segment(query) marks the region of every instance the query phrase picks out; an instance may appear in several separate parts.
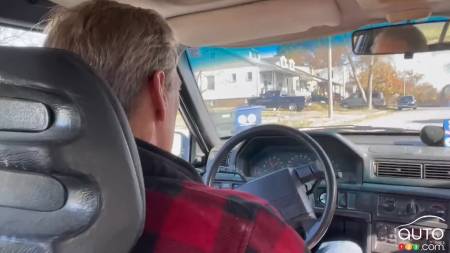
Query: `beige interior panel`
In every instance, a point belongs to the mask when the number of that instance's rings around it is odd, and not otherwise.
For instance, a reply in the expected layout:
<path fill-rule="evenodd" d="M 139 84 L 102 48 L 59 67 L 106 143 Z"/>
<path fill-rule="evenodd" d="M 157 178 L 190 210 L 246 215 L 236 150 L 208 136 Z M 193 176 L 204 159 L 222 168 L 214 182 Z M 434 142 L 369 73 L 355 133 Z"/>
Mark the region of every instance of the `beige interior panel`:
<path fill-rule="evenodd" d="M 179 40 L 186 44 L 191 46 L 206 45 L 220 45 L 252 40 L 256 40 L 260 39 L 305 31 L 315 26 L 329 26 L 331 27 L 340 25 L 340 13 L 335 1 L 327 0 L 316 1 L 306 0 L 280 0 L 276 1 L 265 1 L 213 11 L 203 12 L 172 18 L 169 19 L 169 22 L 176 32 Z"/>
<path fill-rule="evenodd" d="M 447 13 L 450 9 L 450 0 L 356 0 L 360 6 L 362 10 L 368 13 L 370 17 L 378 17 L 383 16 L 390 19 L 394 22 L 399 22 L 400 20 L 411 19 L 425 18 L 431 14 L 429 13 Z"/>
<path fill-rule="evenodd" d="M 354 30 L 361 26 L 377 22 L 396 21 L 411 18 L 419 18 L 428 14 L 450 16 L 450 0 L 116 0 L 121 2 L 144 8 L 154 9 L 161 13 L 169 22 L 175 31 L 180 42 L 185 45 L 194 46 L 216 45 L 221 46 L 247 46 L 289 42 L 319 37 Z M 51 0 L 56 3 L 67 7 L 75 5 L 86 0 Z"/>
<path fill-rule="evenodd" d="M 153 9 L 158 11 L 162 15 L 167 18 L 181 15 L 218 9 L 255 2 L 261 1 L 263 0 L 116 0 L 116 1 L 147 9 Z M 88 0 L 50 0 L 60 5 L 68 7 L 76 5 L 83 2 Z"/>

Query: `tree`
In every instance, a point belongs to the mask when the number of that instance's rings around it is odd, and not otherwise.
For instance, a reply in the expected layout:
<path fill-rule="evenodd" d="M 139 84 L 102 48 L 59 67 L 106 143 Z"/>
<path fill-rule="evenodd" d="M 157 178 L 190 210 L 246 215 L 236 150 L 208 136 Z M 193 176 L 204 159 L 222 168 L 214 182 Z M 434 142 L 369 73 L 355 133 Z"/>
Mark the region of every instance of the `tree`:
<path fill-rule="evenodd" d="M 297 65 L 309 67 L 311 74 L 314 70 L 328 68 L 328 57 L 327 40 L 320 40 L 310 44 L 298 44 L 288 45 L 281 47 L 278 52 L 278 55 L 284 55 L 295 60 Z M 356 83 L 363 98 L 367 103 L 366 95 L 358 76 L 351 50 L 346 46 L 341 45 L 332 47 L 332 67 L 338 67 L 350 64 L 351 67 L 352 75 Z"/>
<path fill-rule="evenodd" d="M 328 67 L 328 41 L 322 45 L 322 43 L 313 46 L 309 46 L 301 44 L 288 45 L 281 47 L 278 51 L 278 55 L 284 55 L 290 58 L 294 59 L 297 65 L 301 65 L 310 67 L 312 69 L 322 69 Z M 333 67 L 337 66 L 341 66 L 345 60 L 345 55 L 348 51 L 346 47 L 342 46 L 334 47 L 333 46 L 332 51 Z"/>
<path fill-rule="evenodd" d="M 367 103 L 367 99 L 366 94 L 359 77 L 355 66 L 354 60 L 350 54 L 347 54 L 347 58 L 349 63 L 351 67 L 352 72 L 352 76 L 354 79 L 357 85 L 359 91 L 365 103 Z"/>
<path fill-rule="evenodd" d="M 375 61 L 375 56 L 370 56 L 371 59 L 369 67 L 368 82 L 368 92 L 369 90 L 368 99 L 368 103 L 369 109 L 372 109 L 373 107 L 372 99 L 373 91 L 373 72 Z"/>
<path fill-rule="evenodd" d="M 411 94 L 415 96 L 417 101 L 419 105 L 436 106 L 439 102 L 439 93 L 438 91 L 432 84 L 428 83 L 423 83 L 414 87 L 414 88 Z"/>
<path fill-rule="evenodd" d="M 413 71 L 409 70 L 410 71 L 405 71 L 400 73 L 400 77 L 402 78 L 403 82 L 403 90 L 402 94 L 406 95 L 411 94 L 415 87 L 423 78 L 423 74 L 415 73 Z"/>

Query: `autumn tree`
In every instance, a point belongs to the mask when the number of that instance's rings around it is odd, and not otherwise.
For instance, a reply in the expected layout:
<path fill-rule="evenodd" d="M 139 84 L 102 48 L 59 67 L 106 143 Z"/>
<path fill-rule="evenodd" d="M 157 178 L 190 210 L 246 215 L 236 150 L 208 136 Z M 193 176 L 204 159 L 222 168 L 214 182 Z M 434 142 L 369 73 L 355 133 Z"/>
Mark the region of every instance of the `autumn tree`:
<path fill-rule="evenodd" d="M 419 105 L 431 106 L 435 106 L 438 104 L 439 100 L 439 95 L 440 95 L 438 91 L 432 84 L 428 83 L 421 83 L 423 84 L 416 85 L 413 90 L 411 94 L 414 95 Z"/>
<path fill-rule="evenodd" d="M 398 71 L 392 62 L 390 57 L 362 56 L 354 55 L 349 46 L 350 42 L 332 45 L 332 67 L 348 66 L 351 72 L 350 76 L 356 85 L 361 96 L 366 103 L 370 103 L 371 91 L 382 92 L 385 96 L 386 101 L 390 104 L 396 103 L 399 96 L 405 95 L 415 95 L 419 103 L 429 103 L 435 99 L 437 95 L 437 91 L 433 89 L 431 84 L 422 84 L 423 75 L 410 71 L 406 71 L 402 72 Z M 328 68 L 328 39 L 321 39 L 302 43 L 286 45 L 279 48 L 278 55 L 284 55 L 295 60 L 296 64 L 300 66 L 304 66 L 309 67 L 311 74 L 314 70 Z M 424 95 L 424 92 L 430 95 Z M 448 67 L 450 70 L 450 63 Z"/>
<path fill-rule="evenodd" d="M 328 68 L 328 38 L 315 41 L 298 44 L 293 44 L 280 47 L 278 54 L 287 56 L 288 57 L 294 59 L 297 65 L 308 67 L 312 74 L 314 70 Z M 346 41 L 349 43 L 334 44 L 332 48 L 332 67 L 338 67 L 346 65 L 351 65 L 351 75 L 358 87 L 358 89 L 361 94 L 363 99 L 367 102 L 366 95 L 361 83 L 359 79 L 358 68 L 356 65 L 360 66 L 361 60 L 356 58 L 365 58 L 363 57 L 355 57 L 348 46 L 350 45 L 350 41 Z"/>
<path fill-rule="evenodd" d="M 423 74 L 416 73 L 411 70 L 407 70 L 409 71 L 404 71 L 400 73 L 400 77 L 402 78 L 403 84 L 403 89 L 402 93 L 403 95 L 407 95 L 412 93 L 416 85 L 418 85 L 423 78 L 424 77 Z"/>

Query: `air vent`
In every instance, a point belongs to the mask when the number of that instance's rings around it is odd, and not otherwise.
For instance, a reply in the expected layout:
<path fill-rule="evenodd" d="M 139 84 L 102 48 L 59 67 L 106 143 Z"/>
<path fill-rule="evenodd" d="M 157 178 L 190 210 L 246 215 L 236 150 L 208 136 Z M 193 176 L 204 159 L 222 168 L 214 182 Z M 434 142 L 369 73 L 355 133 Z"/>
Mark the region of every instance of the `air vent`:
<path fill-rule="evenodd" d="M 422 178 L 422 164 L 418 163 L 401 162 L 381 161 L 374 162 L 375 175 L 381 177 L 389 177 L 418 178 Z"/>
<path fill-rule="evenodd" d="M 450 179 L 450 164 L 425 164 L 424 167 L 424 177 L 427 179 Z"/>

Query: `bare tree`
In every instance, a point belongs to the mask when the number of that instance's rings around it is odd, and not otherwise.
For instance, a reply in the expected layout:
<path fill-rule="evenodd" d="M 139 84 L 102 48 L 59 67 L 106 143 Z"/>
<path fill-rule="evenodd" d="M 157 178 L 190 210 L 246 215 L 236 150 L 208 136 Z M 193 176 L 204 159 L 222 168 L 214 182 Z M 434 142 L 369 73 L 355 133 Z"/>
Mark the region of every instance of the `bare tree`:
<path fill-rule="evenodd" d="M 369 94 L 368 95 L 368 106 L 370 110 L 373 109 L 372 94 L 373 96 L 373 70 L 375 62 L 375 56 L 372 55 L 370 61 L 369 70 L 368 87 Z"/>
<path fill-rule="evenodd" d="M 367 104 L 367 98 L 365 92 L 365 91 L 362 86 L 361 82 L 358 76 L 355 66 L 355 64 L 350 54 L 347 54 L 347 58 L 351 67 L 352 73 L 352 75 L 355 80 L 362 97 L 365 103 L 366 102 Z"/>

